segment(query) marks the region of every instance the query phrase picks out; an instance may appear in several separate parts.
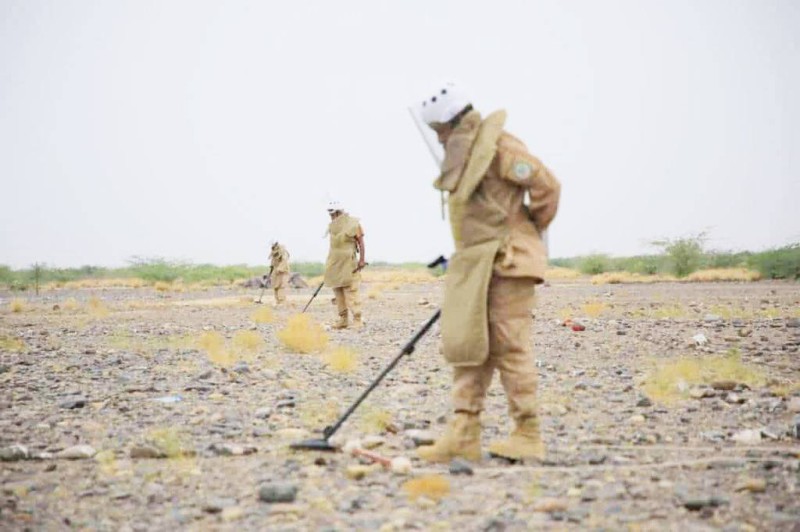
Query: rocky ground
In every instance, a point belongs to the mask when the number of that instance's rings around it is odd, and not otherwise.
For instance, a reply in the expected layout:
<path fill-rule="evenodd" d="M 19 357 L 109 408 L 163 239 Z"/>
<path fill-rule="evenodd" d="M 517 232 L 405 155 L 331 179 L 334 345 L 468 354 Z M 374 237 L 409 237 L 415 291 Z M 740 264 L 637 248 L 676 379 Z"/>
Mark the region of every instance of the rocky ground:
<path fill-rule="evenodd" d="M 435 310 L 442 284 L 435 282 L 374 290 L 365 300 L 366 329 L 330 332 L 330 344 L 357 351 L 357 367 L 334 369 L 321 354 L 292 354 L 276 336 L 311 293 L 310 289 L 292 292 L 290 308 L 274 310 L 274 323 L 254 322 L 254 292 L 219 289 L 195 293 L 169 293 L 145 289 L 51 292 L 10 310 L 10 294 L 0 294 L 0 529 L 140 530 L 187 529 L 366 530 L 528 530 L 532 529 L 741 530 L 799 530 L 800 522 L 800 287 L 795 283 L 614 285 L 597 287 L 585 282 L 558 283 L 539 289 L 533 338 L 540 371 L 540 396 L 548 458 L 542 463 L 513 464 L 486 456 L 481 462 L 429 466 L 414 459 L 414 447 L 439 431 L 448 412 L 449 371 L 438 356 L 436 332 L 423 340 L 412 357 L 404 359 L 344 426 L 337 439 L 356 439 L 383 457 L 410 457 L 413 469 L 404 475 L 350 454 L 290 451 L 288 444 L 313 435 L 337 417 Z M 484 417 L 484 444 L 508 431 L 503 391 L 495 380 Z M 318 322 L 331 322 L 335 312 L 326 289 L 308 311 Z M 713 373 L 715 364 L 731 363 L 702 381 L 679 378 L 687 360 Z M 207 339 L 215 331 L 225 338 L 225 356 L 212 356 Z"/>

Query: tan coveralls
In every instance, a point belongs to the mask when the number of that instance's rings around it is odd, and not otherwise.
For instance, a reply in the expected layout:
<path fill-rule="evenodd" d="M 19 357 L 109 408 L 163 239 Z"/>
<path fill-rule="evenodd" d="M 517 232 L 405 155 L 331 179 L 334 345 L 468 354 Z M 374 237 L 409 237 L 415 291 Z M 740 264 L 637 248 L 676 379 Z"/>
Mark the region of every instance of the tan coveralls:
<path fill-rule="evenodd" d="M 537 374 L 531 347 L 532 311 L 535 285 L 543 282 L 548 254 L 540 236 L 555 216 L 560 193 L 560 184 L 544 165 L 529 153 L 521 141 L 502 130 L 505 119 L 505 112 L 493 113 L 484 122 L 476 111 L 471 111 L 461 121 L 447 140 L 442 174 L 434 186 L 451 193 L 448 201 L 456 251 L 448 269 L 442 320 L 443 348 L 446 359 L 454 366 L 453 402 L 456 413 L 480 414 L 495 369 L 499 370 L 501 381 L 507 396 L 510 415 L 518 427 L 537 415 Z"/>
<path fill-rule="evenodd" d="M 270 264 L 272 269 L 271 282 L 274 293 L 276 304 L 281 304 L 285 302 L 286 297 L 284 292 L 289 280 L 290 272 L 289 260 L 290 256 L 286 248 L 279 244 L 274 244 L 271 250 L 270 257 Z"/>
<path fill-rule="evenodd" d="M 358 291 L 361 277 L 360 273 L 354 273 L 358 265 L 358 251 L 357 238 L 365 235 L 358 219 L 353 217 L 346 213 L 342 213 L 330 222 L 328 229 L 330 240 L 330 246 L 325 269 L 324 281 L 325 285 L 333 289 L 338 313 L 340 320 L 339 325 L 346 326 L 348 322 L 348 309 L 352 315 L 357 323 L 361 323 L 361 308 Z"/>

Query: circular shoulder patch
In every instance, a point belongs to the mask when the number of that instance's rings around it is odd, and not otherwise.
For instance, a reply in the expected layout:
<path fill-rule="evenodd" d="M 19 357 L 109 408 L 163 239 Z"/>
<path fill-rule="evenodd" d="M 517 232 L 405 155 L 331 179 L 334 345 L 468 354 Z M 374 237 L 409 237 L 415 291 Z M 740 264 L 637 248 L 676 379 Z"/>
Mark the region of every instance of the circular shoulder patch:
<path fill-rule="evenodd" d="M 530 164 L 521 160 L 514 165 L 514 174 L 516 178 L 520 180 L 524 180 L 529 178 L 532 172 L 532 168 Z"/>

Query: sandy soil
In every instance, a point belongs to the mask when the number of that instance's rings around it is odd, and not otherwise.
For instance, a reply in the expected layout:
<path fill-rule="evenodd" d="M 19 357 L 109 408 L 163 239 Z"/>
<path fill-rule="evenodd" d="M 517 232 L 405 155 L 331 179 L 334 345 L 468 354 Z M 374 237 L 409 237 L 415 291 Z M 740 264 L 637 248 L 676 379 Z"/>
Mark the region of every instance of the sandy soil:
<path fill-rule="evenodd" d="M 800 420 L 800 289 L 796 283 L 614 285 L 558 283 L 539 289 L 533 341 L 540 369 L 540 397 L 548 459 L 543 463 L 513 464 L 486 456 L 469 474 L 451 474 L 451 465 L 429 466 L 414 458 L 415 441 L 440 432 L 449 410 L 449 371 L 438 355 L 436 332 L 423 339 L 414 355 L 403 360 L 340 431 L 340 439 L 360 438 L 385 457 L 411 457 L 414 471 L 402 476 L 343 453 L 293 452 L 289 443 L 315 434 L 339 415 L 434 311 L 441 294 L 441 283 L 403 285 L 364 299 L 366 329 L 330 332 L 330 346 L 344 346 L 359 353 L 354 371 L 335 371 L 321 354 L 292 354 L 277 340 L 277 333 L 306 300 L 312 290 L 293 291 L 290 308 L 276 309 L 274 323 L 254 323 L 256 291 L 219 290 L 197 293 L 160 293 L 148 289 L 53 292 L 28 302 L 22 312 L 10 312 L 8 294 L 0 294 L 0 447 L 6 461 L 0 462 L 0 525 L 1 529 L 162 530 L 166 529 L 421 530 L 639 529 L 644 530 L 797 530 L 800 526 L 800 442 L 793 431 Z M 724 355 L 740 361 L 729 382 L 665 383 L 677 397 L 647 397 L 659 367 L 687 358 L 711 363 Z M 508 432 L 504 395 L 496 378 L 484 417 L 484 444 Z M 213 331 L 226 338 L 227 359 L 212 356 L 196 342 Z M 319 323 L 333 322 L 334 310 L 326 289 L 308 311 Z M 443 482 L 445 491 L 414 498 L 403 486 L 411 478 L 428 478 L 427 487 Z M 253 331 L 264 341 L 252 350 L 235 338 L 238 331 Z M 561 325 L 566 318 L 576 319 L 587 328 L 580 333 Z M 698 347 L 692 338 L 700 333 L 708 342 Z"/>

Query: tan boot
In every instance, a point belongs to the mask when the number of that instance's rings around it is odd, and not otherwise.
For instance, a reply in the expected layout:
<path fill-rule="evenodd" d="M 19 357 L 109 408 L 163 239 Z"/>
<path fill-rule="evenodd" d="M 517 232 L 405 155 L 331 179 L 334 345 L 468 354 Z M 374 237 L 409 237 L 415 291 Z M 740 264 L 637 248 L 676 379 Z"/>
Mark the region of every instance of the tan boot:
<path fill-rule="evenodd" d="M 364 325 L 361 314 L 355 314 L 354 317 L 353 324 L 354 328 L 359 329 L 363 327 Z"/>
<path fill-rule="evenodd" d="M 491 443 L 489 447 L 489 451 L 491 455 L 514 460 L 531 459 L 543 459 L 545 455 L 545 450 L 540 435 L 538 417 L 529 417 L 517 422 L 516 427 L 508 439 L 501 441 Z"/>
<path fill-rule="evenodd" d="M 416 452 L 419 457 L 430 462 L 448 462 L 457 456 L 474 461 L 479 461 L 481 457 L 480 442 L 480 434 L 481 430 L 479 414 L 465 413 L 456 413 L 444 433 L 433 445 L 420 447 Z"/>
<path fill-rule="evenodd" d="M 340 313 L 338 322 L 332 325 L 332 329 L 346 329 L 349 325 L 348 316 L 347 312 L 345 312 L 341 314 Z"/>

